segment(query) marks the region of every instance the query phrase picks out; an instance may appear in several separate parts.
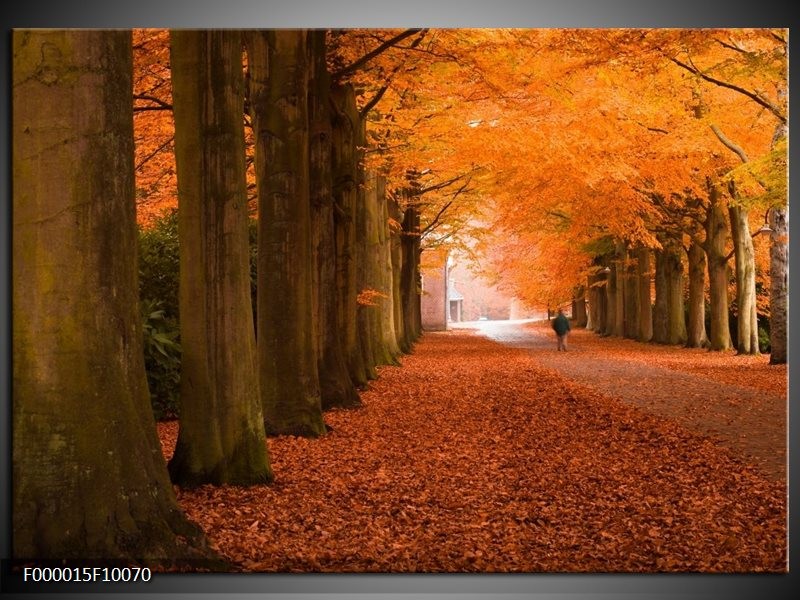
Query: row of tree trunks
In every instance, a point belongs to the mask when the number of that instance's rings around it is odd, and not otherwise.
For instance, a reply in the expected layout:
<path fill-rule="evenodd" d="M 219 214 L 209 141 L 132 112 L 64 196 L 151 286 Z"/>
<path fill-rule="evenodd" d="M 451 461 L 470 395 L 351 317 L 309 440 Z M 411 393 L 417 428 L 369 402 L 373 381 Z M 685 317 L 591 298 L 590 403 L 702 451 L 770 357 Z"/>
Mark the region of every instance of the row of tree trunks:
<path fill-rule="evenodd" d="M 122 31 L 43 30 L 13 32 L 13 294 L 13 556 L 18 559 L 113 559 L 160 564 L 185 559 L 214 560 L 199 529 L 186 519 L 177 503 L 158 440 L 146 382 L 138 301 L 137 238 L 134 192 L 131 33 Z"/>
<path fill-rule="evenodd" d="M 418 217 L 410 209 L 409 246 L 388 218 L 401 212 L 397 203 L 388 203 L 384 179 L 375 176 L 369 204 L 362 198 L 364 127 L 351 86 L 332 86 L 325 68 L 324 32 L 285 31 L 247 32 L 250 107 L 256 142 L 256 176 L 259 195 L 258 312 L 255 329 L 250 298 L 243 122 L 244 88 L 241 33 L 229 31 L 173 32 L 171 49 L 178 176 L 183 370 L 181 377 L 181 428 L 168 471 L 157 437 L 145 376 L 138 297 L 133 160 L 131 35 L 124 32 L 43 31 L 14 33 L 14 384 L 14 557 L 19 558 L 116 558 L 154 564 L 190 560 L 197 566 L 223 566 L 200 532 L 179 510 L 169 476 L 182 485 L 267 482 L 272 479 L 264 433 L 323 434 L 322 407 L 358 405 L 357 388 L 379 361 L 392 361 L 418 337 Z M 361 282 L 384 293 L 387 300 L 370 317 L 366 337 L 357 330 L 359 268 L 366 274 Z M 373 342 L 382 352 L 363 352 Z"/>
<path fill-rule="evenodd" d="M 606 335 L 615 335 L 668 344 L 684 344 L 689 347 L 707 347 L 713 350 L 727 350 L 733 347 L 730 333 L 728 287 L 730 279 L 726 249 L 729 228 L 734 247 L 736 291 L 737 337 L 736 347 L 739 354 L 754 354 L 759 352 L 753 236 L 750 232 L 748 209 L 736 202 L 735 188 L 731 186 L 732 204 L 725 203 L 718 185 L 708 183 L 708 199 L 699 221 L 700 227 L 692 236 L 688 248 L 684 249 L 674 238 L 667 235 L 661 237 L 662 249 L 655 252 L 655 294 L 651 313 L 649 270 L 649 251 L 643 248 L 634 252 L 635 269 L 622 266 L 631 262 L 631 251 L 618 242 L 612 255 L 607 256 L 603 262 L 608 270 L 591 280 L 590 285 L 600 283 L 605 291 L 603 298 L 591 293 L 593 311 L 591 321 L 594 329 Z M 785 252 L 785 220 L 779 208 L 773 207 L 770 211 L 771 235 L 779 239 L 771 243 L 771 262 L 779 263 Z M 779 341 L 772 362 L 785 362 L 785 317 L 774 319 L 775 330 L 770 338 Z M 777 266 L 771 296 L 782 316 L 781 298 L 785 299 L 785 267 Z M 706 328 L 706 289 L 708 288 L 710 329 Z M 688 310 L 684 311 L 684 287 L 688 275 Z M 640 277 L 637 300 L 630 283 Z M 684 256 L 689 271 L 684 274 Z"/>

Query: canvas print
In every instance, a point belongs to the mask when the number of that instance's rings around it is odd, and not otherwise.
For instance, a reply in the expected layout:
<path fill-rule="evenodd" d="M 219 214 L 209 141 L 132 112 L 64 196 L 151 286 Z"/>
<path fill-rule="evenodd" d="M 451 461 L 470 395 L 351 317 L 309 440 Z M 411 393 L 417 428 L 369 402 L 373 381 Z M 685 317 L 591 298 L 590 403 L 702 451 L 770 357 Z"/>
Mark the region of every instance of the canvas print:
<path fill-rule="evenodd" d="M 292 573 L 785 573 L 787 569 L 787 193 L 788 29 L 351 29 L 167 30 L 18 29 L 12 35 L 13 556 L 28 577 L 134 582 L 162 571 Z"/>

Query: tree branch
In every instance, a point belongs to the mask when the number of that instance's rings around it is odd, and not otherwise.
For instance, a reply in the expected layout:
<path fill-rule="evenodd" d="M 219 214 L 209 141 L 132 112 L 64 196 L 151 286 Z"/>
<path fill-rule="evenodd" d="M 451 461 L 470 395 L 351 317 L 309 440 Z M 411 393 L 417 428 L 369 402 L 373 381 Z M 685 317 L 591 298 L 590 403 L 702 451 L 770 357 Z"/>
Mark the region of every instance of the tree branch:
<path fill-rule="evenodd" d="M 743 88 L 715 78 L 702 72 L 695 66 L 686 64 L 671 56 L 670 60 L 677 65 L 707 81 L 714 84 L 737 92 L 750 98 L 774 114 L 782 123 L 786 123 L 787 119 L 778 108 L 757 94 Z"/>
<path fill-rule="evenodd" d="M 385 41 L 377 47 L 360 58 L 353 63 L 341 69 L 332 75 L 333 81 L 338 81 L 347 75 L 359 69 L 371 60 L 389 48 L 395 45 L 404 39 L 424 30 L 420 28 L 409 29 Z"/>
<path fill-rule="evenodd" d="M 143 94 L 133 94 L 133 100 L 142 100 L 151 102 L 155 104 L 155 106 L 148 106 L 140 107 L 134 106 L 134 112 L 152 110 L 172 110 L 174 106 L 154 96 Z"/>
<path fill-rule="evenodd" d="M 174 138 L 174 134 L 165 142 L 147 156 L 142 159 L 135 167 L 135 171 L 137 171 L 156 155 L 173 142 Z"/>
<path fill-rule="evenodd" d="M 715 124 L 711 124 L 710 127 L 720 142 L 733 152 L 738 155 L 742 162 L 746 163 L 750 161 L 745 151 L 738 145 L 728 138 L 724 134 Z"/>

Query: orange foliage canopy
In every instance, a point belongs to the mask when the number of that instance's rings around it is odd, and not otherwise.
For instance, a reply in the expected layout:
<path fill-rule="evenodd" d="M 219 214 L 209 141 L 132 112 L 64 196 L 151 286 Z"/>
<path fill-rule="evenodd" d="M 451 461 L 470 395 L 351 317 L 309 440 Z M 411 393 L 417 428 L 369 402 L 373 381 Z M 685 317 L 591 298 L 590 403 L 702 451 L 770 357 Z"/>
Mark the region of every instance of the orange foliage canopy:
<path fill-rule="evenodd" d="M 775 127 L 786 121 L 787 62 L 786 31 L 762 29 L 708 30 L 580 30 L 446 29 L 394 30 L 352 29 L 329 32 L 329 68 L 335 81 L 353 83 L 368 128 L 367 162 L 387 174 L 389 190 L 406 188 L 410 171 L 414 173 L 420 194 L 402 201 L 416 203 L 421 213 L 423 247 L 447 246 L 492 254 L 484 263 L 509 291 L 536 305 L 567 301 L 575 285 L 584 281 L 596 242 L 605 238 L 624 240 L 631 245 L 659 246 L 655 234 L 669 217 L 663 210 L 706 199 L 708 182 L 736 176 L 740 194 L 753 209 L 754 229 L 769 204 L 785 201 L 785 145 L 772 149 Z M 142 29 L 135 33 L 136 67 L 137 194 L 141 222 L 146 223 L 160 210 L 175 203 L 171 113 L 162 109 L 170 104 L 167 33 Z M 741 157 L 722 144 L 718 131 L 745 153 L 753 167 L 741 168 Z M 757 254 L 764 260 L 764 240 L 757 240 Z M 683 230 L 684 243 L 696 229 Z"/>

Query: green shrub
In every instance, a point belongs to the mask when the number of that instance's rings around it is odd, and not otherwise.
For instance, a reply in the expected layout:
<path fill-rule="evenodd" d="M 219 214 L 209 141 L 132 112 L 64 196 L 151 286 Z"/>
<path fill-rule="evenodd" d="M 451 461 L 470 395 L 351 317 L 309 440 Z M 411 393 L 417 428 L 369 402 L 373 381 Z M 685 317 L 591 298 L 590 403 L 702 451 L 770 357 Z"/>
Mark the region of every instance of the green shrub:
<path fill-rule="evenodd" d="M 157 420 L 178 416 L 181 351 L 179 336 L 179 279 L 180 268 L 177 208 L 165 213 L 151 228 L 139 230 L 139 281 L 145 352 L 145 363 L 153 410 Z M 257 222 L 251 219 L 249 225 L 251 296 L 255 317 L 256 288 Z"/>
<path fill-rule="evenodd" d="M 178 320 L 179 314 L 179 298 L 178 294 L 179 278 L 178 210 L 174 209 L 165 213 L 150 229 L 140 230 L 139 241 L 139 275 L 140 297 L 143 301 L 156 301 L 164 312 L 166 318 Z"/>
<path fill-rule="evenodd" d="M 173 209 L 162 216 L 152 228 L 139 230 L 139 272 L 140 304 L 144 335 L 145 366 L 154 416 L 159 420 L 178 416 L 181 354 L 179 339 L 179 303 L 178 296 L 179 274 L 179 258 L 177 210 Z"/>
<path fill-rule="evenodd" d="M 159 420 L 177 417 L 179 412 L 180 369 L 181 362 L 181 347 L 178 341 L 179 337 L 178 323 L 175 319 L 167 318 L 164 310 L 160 308 L 160 302 L 145 298 L 140 304 L 142 313 L 145 365 L 152 406 L 155 418 Z"/>

